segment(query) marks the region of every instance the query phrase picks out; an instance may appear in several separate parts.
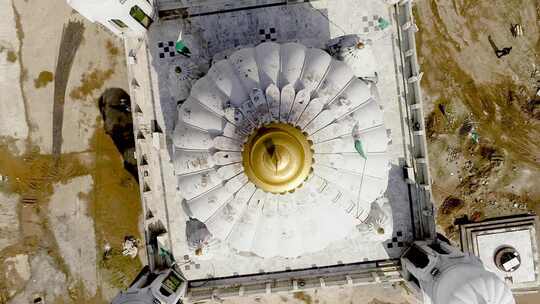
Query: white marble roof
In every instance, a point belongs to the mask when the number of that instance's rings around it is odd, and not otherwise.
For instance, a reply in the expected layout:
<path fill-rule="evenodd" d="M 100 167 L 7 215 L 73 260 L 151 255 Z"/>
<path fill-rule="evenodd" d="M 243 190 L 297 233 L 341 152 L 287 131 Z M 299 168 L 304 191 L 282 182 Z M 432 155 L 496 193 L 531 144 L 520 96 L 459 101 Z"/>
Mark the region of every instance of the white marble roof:
<path fill-rule="evenodd" d="M 188 99 L 178 109 L 178 119 L 173 138 L 180 195 L 184 198 L 190 216 L 204 222 L 212 236 L 235 250 L 263 257 L 296 257 L 306 253 L 320 251 L 334 241 L 342 239 L 361 225 L 365 225 L 364 233 L 375 233 L 378 227 L 391 232 L 391 214 L 370 213 L 371 206 L 386 190 L 389 166 L 386 151 L 389 139 L 382 121 L 382 111 L 371 94 L 370 85 L 354 76 L 349 66 L 332 58 L 322 50 L 309 48 L 297 43 L 279 44 L 265 41 L 254 48 L 244 48 L 230 55 L 228 59 L 214 63 L 206 76 L 195 84 Z M 243 170 L 240 153 L 247 138 L 257 127 L 272 122 L 286 123 L 301 129 L 313 143 L 315 164 L 314 171 L 302 187 L 293 193 L 279 194 L 266 193 L 249 181 Z M 191 162 L 182 162 L 184 152 L 191 153 L 201 151 L 202 164 L 213 163 L 203 169 Z M 362 151 L 358 151 L 354 143 L 360 143 Z M 383 222 L 383 227 L 379 227 L 378 221 Z"/>
<path fill-rule="evenodd" d="M 269 7 L 192 17 L 187 24 L 178 20 L 160 21 L 150 29 L 147 39 L 157 121 L 172 143 L 168 152 L 172 162 L 162 166 L 165 191 L 169 197 L 166 201 L 167 227 L 170 236 L 171 250 L 178 262 L 186 262 L 183 270 L 189 279 L 254 273 L 396 258 L 413 238 L 408 188 L 403 177 L 403 161 L 409 156 L 404 111 L 399 97 L 402 83 L 394 17 L 391 9 L 379 0 L 339 0 Z M 252 130 L 253 124 L 281 116 L 289 122 L 295 122 L 308 132 L 316 150 L 314 174 L 304 189 L 307 199 L 296 193 L 294 198 L 274 197 L 252 187 L 241 173 L 240 154 L 242 138 Z M 333 37 L 355 33 L 370 46 L 370 69 L 377 69 L 377 84 L 368 84 L 358 79 L 347 64 L 333 60 L 322 48 Z M 213 237 L 207 240 L 206 250 L 198 257 L 186 239 L 186 222 L 191 215 L 205 223 Z M 189 59 L 164 49 L 177 39 L 180 33 L 193 54 Z M 177 66 L 198 66 L 206 75 L 197 81 L 197 69 L 187 69 L 189 85 L 170 71 Z M 276 106 L 275 100 L 285 100 L 284 106 L 270 107 L 270 114 L 256 115 L 256 98 Z M 367 157 L 361 158 L 352 144 L 356 138 L 362 141 Z M 393 24 L 383 31 L 374 26 L 381 16 Z M 328 203 L 336 193 L 343 193 L 338 203 Z M 383 235 L 372 232 L 377 225 L 386 227 Z M 368 214 L 373 214 L 370 225 L 361 224 Z M 310 194 L 318 193 L 320 200 L 308 199 Z M 280 204 L 281 199 L 290 199 L 294 204 Z M 269 204 L 245 204 L 261 200 Z M 186 88 L 190 89 L 189 97 L 184 100 Z M 183 105 L 176 111 L 178 101 Z"/>

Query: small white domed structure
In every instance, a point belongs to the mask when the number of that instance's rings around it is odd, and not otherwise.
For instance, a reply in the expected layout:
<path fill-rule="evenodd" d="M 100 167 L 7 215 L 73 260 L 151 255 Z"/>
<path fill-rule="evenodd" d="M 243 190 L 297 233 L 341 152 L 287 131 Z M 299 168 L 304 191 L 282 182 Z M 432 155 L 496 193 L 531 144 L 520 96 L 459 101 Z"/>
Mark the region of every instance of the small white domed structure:
<path fill-rule="evenodd" d="M 175 149 L 175 171 L 178 178 L 178 185 L 187 214 L 205 224 L 213 239 L 226 244 L 238 252 L 248 252 L 263 257 L 294 257 L 324 249 L 332 242 L 343 239 L 359 225 L 376 225 L 378 229 L 365 229 L 365 233 L 374 234 L 392 230 L 390 216 L 381 211 L 390 208 L 376 208 L 377 213 L 370 216 L 371 204 L 384 194 L 388 181 L 388 157 L 386 152 L 389 139 L 383 121 L 383 113 L 373 96 L 371 85 L 357 78 L 347 64 L 336 60 L 320 49 L 307 48 L 297 43 L 262 43 L 256 47 L 238 50 L 227 59 L 215 63 L 206 75 L 195 83 L 187 100 L 178 109 L 178 119 L 173 138 Z"/>
<path fill-rule="evenodd" d="M 464 264 L 460 264 L 449 269 L 443 273 L 436 283 L 434 298 L 438 300 L 436 303 L 445 304 L 478 304 L 482 303 L 499 304 L 511 304 L 515 303 L 512 293 L 506 284 L 492 272 L 487 271 L 481 267 L 470 267 L 473 265 Z"/>
<path fill-rule="evenodd" d="M 496 274 L 485 269 L 480 259 L 468 253 L 464 253 L 444 242 L 438 241 L 431 242 L 417 241 L 405 252 L 401 259 L 405 279 L 414 283 L 413 287 L 421 288 L 425 304 L 516 304 L 509 287 Z"/>

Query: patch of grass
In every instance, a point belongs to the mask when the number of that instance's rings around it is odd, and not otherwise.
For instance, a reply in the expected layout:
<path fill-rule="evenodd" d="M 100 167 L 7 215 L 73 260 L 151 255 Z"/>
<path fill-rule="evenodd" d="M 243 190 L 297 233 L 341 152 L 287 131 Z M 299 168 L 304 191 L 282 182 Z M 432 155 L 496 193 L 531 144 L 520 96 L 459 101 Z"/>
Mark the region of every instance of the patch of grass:
<path fill-rule="evenodd" d="M 10 50 L 7 53 L 7 60 L 12 63 L 16 62 L 18 58 L 17 54 L 14 51 Z"/>
<path fill-rule="evenodd" d="M 106 48 L 109 55 L 109 56 L 114 57 L 118 56 L 120 53 L 120 49 L 116 46 L 115 45 L 113 41 L 109 40 L 107 40 L 106 43 Z"/>
<path fill-rule="evenodd" d="M 89 149 L 95 153 L 95 163 L 91 172 L 94 183 L 94 188 L 88 199 L 91 203 L 91 215 L 95 223 L 97 249 L 100 255 L 107 242 L 112 248 L 112 254 L 106 259 L 101 259 L 100 270 L 105 280 L 115 287 L 120 288 L 126 288 L 136 276 L 142 266 L 139 259 L 132 259 L 121 254 L 121 250 L 125 235 L 132 235 L 141 240 L 138 223 L 142 210 L 140 198 L 139 185 L 135 179 L 123 166 L 123 160 L 113 141 L 102 128 L 97 128 Z M 146 250 L 142 246 L 139 250 Z"/>
<path fill-rule="evenodd" d="M 142 267 L 140 259 L 132 259 L 121 254 L 122 243 L 126 235 L 132 235 L 141 240 L 138 224 L 142 209 L 140 200 L 138 183 L 130 173 L 124 169 L 122 157 L 111 139 L 101 127 L 96 130 L 88 152 L 81 154 L 76 153 L 62 154 L 57 157 L 43 154 L 35 147 L 28 147 L 23 155 L 18 156 L 8 149 L 11 141 L 0 139 L 0 174 L 7 176 L 8 181 L 3 187 L 5 191 L 19 194 L 22 199 L 32 199 L 36 201 L 31 206 L 39 209 L 41 215 L 47 215 L 47 205 L 57 183 L 66 183 L 73 178 L 91 174 L 93 181 L 93 190 L 87 194 L 80 194 L 81 198 L 89 203 L 88 212 L 94 221 L 98 255 L 102 254 L 105 243 L 109 243 L 113 249 L 112 254 L 107 260 L 99 259 L 100 263 L 98 267 L 99 277 L 114 287 L 125 288 L 135 277 Z M 13 247 L 22 252 L 35 252 L 40 248 L 45 248 L 54 259 L 58 267 L 65 273 L 69 274 L 54 239 L 24 238 L 21 244 Z M 48 230 L 46 217 L 40 218 L 43 223 L 44 235 L 52 235 Z M 103 303 L 86 299 L 83 303 Z M 92 155 L 91 159 L 87 159 L 88 153 Z M 145 250 L 143 245 L 140 250 Z"/>
<path fill-rule="evenodd" d="M 88 174 L 88 169 L 80 161 L 77 154 L 64 154 L 57 158 L 51 155 L 41 154 L 37 148 L 28 148 L 27 152 L 21 156 L 17 156 L 11 153 L 5 145 L 0 145 L 0 174 L 4 175 L 8 177 L 8 191 L 20 194 L 22 198 L 28 197 L 35 198 L 38 202 L 48 202 L 49 198 L 53 191 L 53 185 L 56 183 L 64 183 L 75 177 L 82 176 Z"/>
<path fill-rule="evenodd" d="M 70 97 L 74 99 L 83 99 L 91 95 L 94 91 L 99 89 L 103 87 L 104 83 L 113 75 L 114 71 L 113 69 L 102 70 L 98 69 L 95 69 L 89 73 L 84 73 L 81 78 L 81 85 L 70 92 Z"/>
<path fill-rule="evenodd" d="M 35 79 L 34 80 L 34 87 L 37 88 L 41 88 L 47 86 L 48 83 L 53 81 L 54 77 L 53 73 L 49 71 L 41 71 L 37 78 Z"/>

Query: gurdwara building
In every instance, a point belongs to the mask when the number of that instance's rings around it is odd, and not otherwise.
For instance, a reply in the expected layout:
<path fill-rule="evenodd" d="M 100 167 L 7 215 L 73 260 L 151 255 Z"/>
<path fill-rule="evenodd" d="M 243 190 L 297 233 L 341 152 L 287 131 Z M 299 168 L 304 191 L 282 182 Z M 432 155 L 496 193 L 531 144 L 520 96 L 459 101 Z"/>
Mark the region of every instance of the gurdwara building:
<path fill-rule="evenodd" d="M 526 217 L 480 227 L 463 227 L 465 253 L 436 234 L 420 83 L 422 77 L 415 49 L 415 24 L 410 1 L 356 0 L 297 1 L 289 0 L 67 0 L 82 15 L 122 37 L 125 44 L 145 229 L 148 264 L 128 290 L 120 294 L 112 303 L 193 303 L 246 295 L 301 291 L 307 289 L 405 282 L 427 303 L 514 303 L 511 291 L 530 291 L 538 285 L 536 250 L 536 217 Z M 519 231 L 525 242 L 510 244 L 501 233 Z M 479 240 L 496 244 L 483 254 L 472 250 Z M 493 268 L 483 260 L 493 261 Z"/>

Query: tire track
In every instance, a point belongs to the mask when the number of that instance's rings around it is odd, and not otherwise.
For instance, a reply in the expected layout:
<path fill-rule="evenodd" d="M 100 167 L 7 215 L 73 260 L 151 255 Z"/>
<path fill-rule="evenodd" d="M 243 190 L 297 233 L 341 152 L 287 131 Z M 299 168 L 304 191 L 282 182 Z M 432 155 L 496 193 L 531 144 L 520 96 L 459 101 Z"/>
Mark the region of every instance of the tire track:
<path fill-rule="evenodd" d="M 69 21 L 64 27 L 62 31 L 61 41 L 58 53 L 58 57 L 55 72 L 54 92 L 53 96 L 54 100 L 53 106 L 52 141 L 52 155 L 56 158 L 60 157 L 63 138 L 62 133 L 64 109 L 66 90 L 73 62 L 78 49 L 82 42 L 85 28 L 82 22 L 78 21 Z"/>

